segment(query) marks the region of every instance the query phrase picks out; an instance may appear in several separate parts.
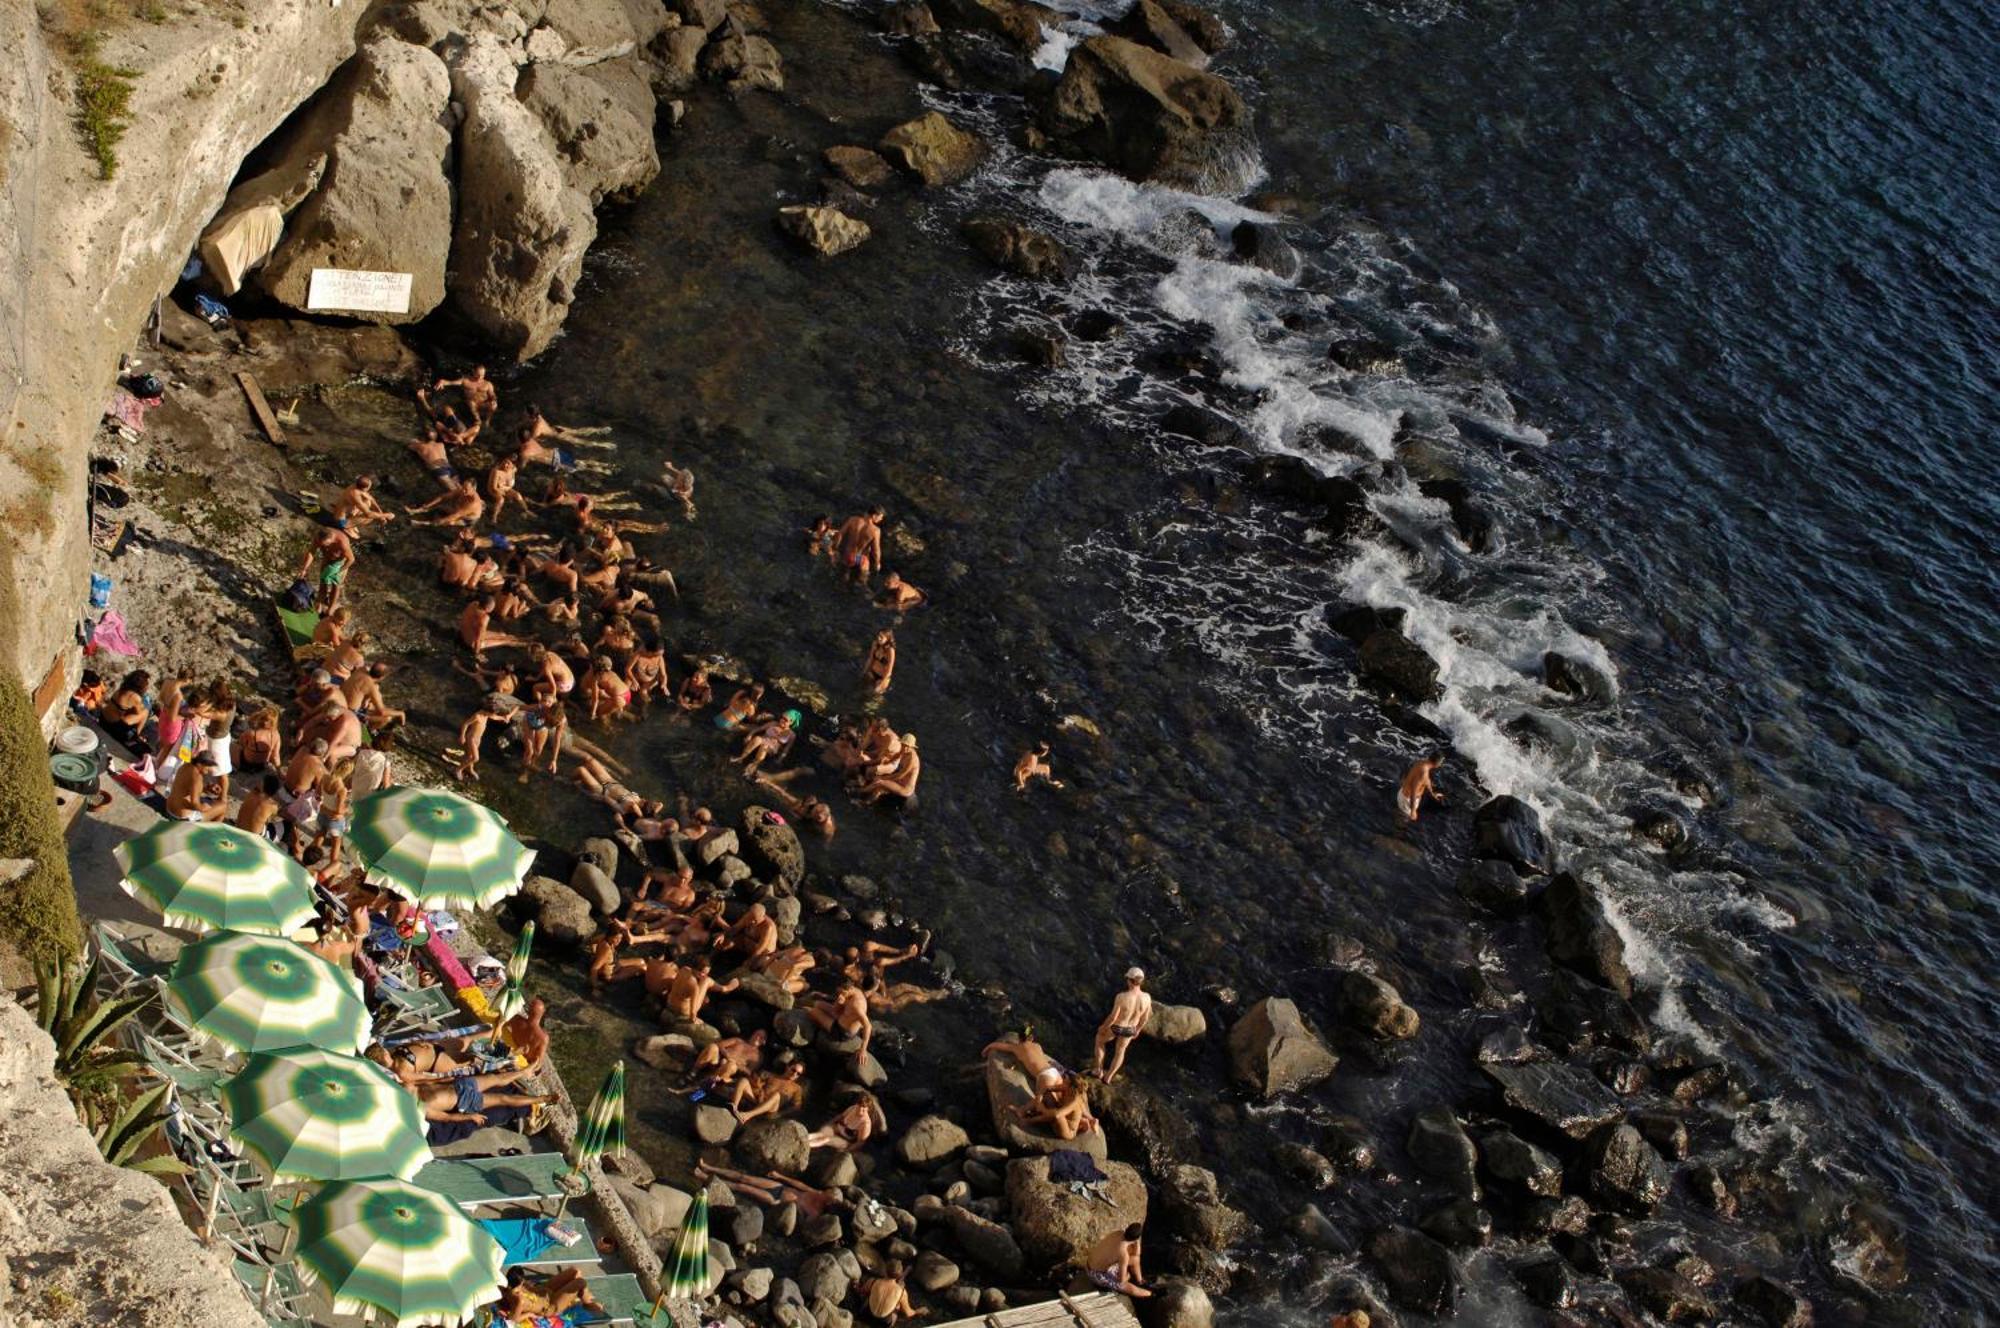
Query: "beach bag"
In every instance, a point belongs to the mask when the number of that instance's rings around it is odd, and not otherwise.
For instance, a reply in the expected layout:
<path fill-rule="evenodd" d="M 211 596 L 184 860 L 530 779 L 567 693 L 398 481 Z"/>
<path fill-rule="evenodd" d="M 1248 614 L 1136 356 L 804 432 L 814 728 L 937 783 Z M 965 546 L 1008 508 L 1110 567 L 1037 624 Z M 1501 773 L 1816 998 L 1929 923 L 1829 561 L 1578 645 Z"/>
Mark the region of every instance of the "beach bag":
<path fill-rule="evenodd" d="M 284 593 L 283 598 L 290 611 L 302 613 L 310 610 L 314 597 L 314 591 L 310 582 L 303 577 L 294 581 Z"/>

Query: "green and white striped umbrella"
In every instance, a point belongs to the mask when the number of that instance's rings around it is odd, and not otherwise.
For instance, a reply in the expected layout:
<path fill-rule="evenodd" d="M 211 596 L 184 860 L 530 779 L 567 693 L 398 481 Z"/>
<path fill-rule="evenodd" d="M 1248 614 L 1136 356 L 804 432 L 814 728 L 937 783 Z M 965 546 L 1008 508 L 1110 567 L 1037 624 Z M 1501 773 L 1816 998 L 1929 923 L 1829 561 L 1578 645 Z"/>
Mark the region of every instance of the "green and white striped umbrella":
<path fill-rule="evenodd" d="M 664 1270 L 660 1297 L 655 1303 L 655 1312 L 661 1302 L 682 1301 L 696 1304 L 709 1293 L 711 1275 L 709 1260 L 709 1204 L 706 1188 L 697 1192 L 674 1244 L 672 1256 Z"/>
<path fill-rule="evenodd" d="M 511 984 L 518 985 L 524 982 L 535 937 L 536 923 L 531 920 L 524 924 L 506 967 L 507 980 Z"/>
<path fill-rule="evenodd" d="M 297 930 L 315 915 L 311 879 L 306 870 L 263 838 L 228 825 L 165 821 L 113 849 L 127 892 L 160 912 L 167 923 L 196 930 L 228 930 L 283 936 Z"/>
<path fill-rule="evenodd" d="M 622 1156 L 625 1150 L 625 1068 L 622 1060 L 614 1064 L 579 1122 L 575 1138 L 574 1169 L 580 1170 L 593 1160 L 607 1155 Z"/>
<path fill-rule="evenodd" d="M 529 870 L 533 855 L 491 810 L 455 794 L 437 790 L 397 787 L 368 794 L 355 802 L 349 842 L 367 869 L 369 879 L 404 894 L 423 908 L 486 907 L 517 891 Z"/>
<path fill-rule="evenodd" d="M 174 964 L 165 987 L 168 1000 L 194 1030 L 251 1054 L 307 1047 L 348 1054 L 357 1053 L 370 1037 L 370 1020 L 357 979 L 296 944 L 280 938 L 219 932 L 184 948 Z"/>
<path fill-rule="evenodd" d="M 398 1325 L 458 1324 L 498 1296 L 504 1259 L 503 1248 L 442 1196 L 406 1183 L 383 1181 L 331 1181 L 298 1207 L 292 1219 L 298 1233 L 296 1257 L 329 1300 L 336 1315 L 377 1311 Z"/>
<path fill-rule="evenodd" d="M 218 1085 L 231 1122 L 231 1132 L 274 1179 L 320 1181 L 410 1177 L 431 1158 L 419 1102 L 390 1075 L 367 1060 L 302 1047 L 275 1055 L 252 1055 L 242 1071 Z"/>
<path fill-rule="evenodd" d="M 508 981 L 496 996 L 493 1004 L 494 1016 L 493 1022 L 497 1025 L 504 1023 L 522 1012 L 525 1007 L 526 999 L 524 990 L 518 982 Z"/>

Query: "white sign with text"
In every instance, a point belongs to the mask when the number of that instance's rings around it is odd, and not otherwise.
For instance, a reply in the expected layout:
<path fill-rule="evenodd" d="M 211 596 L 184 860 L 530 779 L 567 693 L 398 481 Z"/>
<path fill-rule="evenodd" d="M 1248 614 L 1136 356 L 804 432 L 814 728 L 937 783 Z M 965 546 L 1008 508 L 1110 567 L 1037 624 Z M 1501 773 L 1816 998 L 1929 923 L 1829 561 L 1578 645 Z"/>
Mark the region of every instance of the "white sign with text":
<path fill-rule="evenodd" d="M 314 268 L 311 274 L 307 306 L 312 311 L 354 311 L 402 314 L 409 312 L 413 275 L 406 272 L 397 272 Z"/>

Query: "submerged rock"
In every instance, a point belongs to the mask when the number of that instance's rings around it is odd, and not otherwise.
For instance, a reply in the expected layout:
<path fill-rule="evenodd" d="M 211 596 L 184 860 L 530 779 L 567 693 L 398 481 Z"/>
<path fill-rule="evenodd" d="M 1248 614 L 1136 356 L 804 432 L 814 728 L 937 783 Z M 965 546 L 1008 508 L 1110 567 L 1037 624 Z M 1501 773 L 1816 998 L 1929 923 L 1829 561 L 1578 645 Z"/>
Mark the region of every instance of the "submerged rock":
<path fill-rule="evenodd" d="M 1105 162 L 1134 178 L 1194 189 L 1234 184 L 1250 147 L 1250 113 L 1242 99 L 1226 81 L 1151 48 L 1118 36 L 1090 37 L 1072 51 L 1062 76 L 1039 114 L 1040 127 L 1064 150 Z"/>
<path fill-rule="evenodd" d="M 1553 960 L 1630 998 L 1633 990 L 1631 973 L 1625 961 L 1623 939 L 1610 921 L 1594 887 L 1568 872 L 1555 874 L 1539 903 L 1546 930 L 1548 953 Z"/>
<path fill-rule="evenodd" d="M 1578 1287 L 1574 1269 L 1560 1256 L 1550 1251 L 1512 1266 L 1513 1275 L 1530 1301 L 1539 1306 L 1550 1309 L 1566 1309 L 1576 1304 Z"/>
<path fill-rule="evenodd" d="M 864 147 L 849 145 L 839 145 L 825 149 L 822 156 L 828 167 L 849 185 L 863 189 L 877 188 L 890 182 L 894 177 L 893 169 L 885 158 L 876 152 Z"/>
<path fill-rule="evenodd" d="M 1555 867 L 1554 853 L 1544 833 L 1539 814 L 1528 804 L 1510 795 L 1500 795 L 1483 804 L 1473 815 L 1474 856 L 1478 858 L 1506 861 L 1528 875 L 1544 875 L 1552 873 Z"/>
<path fill-rule="evenodd" d="M 1835 1275 L 1866 1290 L 1878 1293 L 1896 1290 L 1907 1281 L 1907 1253 L 1902 1233 L 1886 1210 L 1871 1202 L 1850 1203 L 1842 1213 L 1842 1225 L 1828 1240 L 1828 1262 Z"/>
<path fill-rule="evenodd" d="M 1272 227 L 1248 219 L 1238 223 L 1231 233 L 1232 249 L 1238 259 L 1288 280 L 1297 276 L 1302 267 L 1302 261 L 1296 249 Z"/>
<path fill-rule="evenodd" d="M 1447 1246 L 1465 1249 L 1481 1248 L 1490 1243 L 1493 1233 L 1493 1217 L 1490 1211 L 1470 1199 L 1459 1199 L 1426 1215 L 1419 1225 L 1424 1232 Z"/>
<path fill-rule="evenodd" d="M 1814 1317 L 1811 1301 L 1794 1288 L 1762 1274 L 1757 1274 L 1739 1284 L 1733 1293 L 1736 1302 L 1754 1315 L 1765 1328 L 1812 1328 Z"/>
<path fill-rule="evenodd" d="M 1400 1307 L 1419 1313 L 1437 1316 L 1453 1313 L 1462 1290 L 1451 1252 L 1435 1240 L 1407 1227 L 1393 1227 L 1378 1233 L 1368 1242 L 1367 1253 L 1377 1267 L 1393 1301 Z"/>
<path fill-rule="evenodd" d="M 1536 1004 L 1542 1030 L 1562 1051 L 1573 1052 L 1593 1047 L 1609 1047 L 1643 1055 L 1650 1047 L 1651 1033 L 1632 1005 L 1617 993 L 1568 970 L 1557 970 L 1549 989 Z"/>
<path fill-rule="evenodd" d="M 1160 428 L 1168 433 L 1192 439 L 1204 445 L 1214 447 L 1241 445 L 1244 439 L 1243 429 L 1224 415 L 1190 403 L 1179 403 L 1168 410 L 1160 421 Z"/>
<path fill-rule="evenodd" d="M 1519 916 L 1532 906 L 1538 896 L 1537 882 L 1515 870 L 1511 864 L 1497 859 L 1477 859 L 1467 864 L 1461 871 L 1457 881 L 1458 893 L 1469 903 L 1503 917 Z"/>
<path fill-rule="evenodd" d="M 1537 1196 L 1554 1197 L 1561 1193 L 1563 1170 L 1559 1160 L 1539 1147 L 1505 1129 L 1485 1134 L 1480 1141 L 1481 1159 L 1488 1175 L 1501 1184 L 1520 1189 Z"/>
<path fill-rule="evenodd" d="M 1231 1029 L 1227 1037 L 1232 1066 L 1237 1079 L 1267 1098 L 1316 1084 L 1333 1074 L 1338 1059 L 1308 1027 L 1292 1000 L 1274 997 L 1258 1002 Z"/>
<path fill-rule="evenodd" d="M 1418 1034 L 1421 1023 L 1418 1013 L 1405 1003 L 1395 987 L 1378 977 L 1352 969 L 1341 976 L 1337 994 L 1342 1019 L 1360 1034 L 1379 1040 L 1406 1040 Z"/>
<path fill-rule="evenodd" d="M 1039 280 L 1062 280 L 1070 275 L 1074 260 L 1067 250 L 1051 236 L 1015 221 L 998 217 L 973 217 L 962 224 L 961 231 L 976 249 L 994 265 L 1022 276 Z"/>
<path fill-rule="evenodd" d="M 955 125 L 940 113 L 933 112 L 897 126 L 884 135 L 878 146 L 883 155 L 895 165 L 920 179 L 926 186 L 937 187 L 955 183 L 970 175 L 985 153 L 977 137 Z"/>

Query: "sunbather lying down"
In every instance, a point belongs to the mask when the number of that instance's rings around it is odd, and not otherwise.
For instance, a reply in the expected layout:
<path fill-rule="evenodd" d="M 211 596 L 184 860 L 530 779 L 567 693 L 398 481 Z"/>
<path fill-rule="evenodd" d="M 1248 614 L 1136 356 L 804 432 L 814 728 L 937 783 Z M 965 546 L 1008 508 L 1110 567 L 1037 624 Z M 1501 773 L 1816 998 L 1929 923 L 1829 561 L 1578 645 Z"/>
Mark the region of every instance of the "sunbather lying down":
<path fill-rule="evenodd" d="M 835 1191 L 816 1189 L 805 1182 L 776 1172 L 758 1176 L 697 1161 L 694 1174 L 698 1180 L 720 1179 L 736 1194 L 773 1207 L 787 1202 L 795 1203 L 807 1217 L 817 1217 L 828 1211 L 847 1209 L 852 1206 Z"/>
<path fill-rule="evenodd" d="M 526 1323 L 534 1318 L 556 1319 L 575 1306 L 581 1305 L 601 1309 L 591 1294 L 583 1272 L 575 1267 L 564 1267 L 542 1277 L 537 1277 L 518 1268 L 509 1271 L 507 1283 L 496 1304 L 501 1317 L 513 1323 Z"/>

